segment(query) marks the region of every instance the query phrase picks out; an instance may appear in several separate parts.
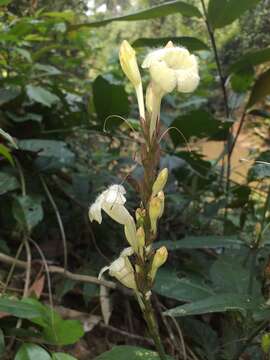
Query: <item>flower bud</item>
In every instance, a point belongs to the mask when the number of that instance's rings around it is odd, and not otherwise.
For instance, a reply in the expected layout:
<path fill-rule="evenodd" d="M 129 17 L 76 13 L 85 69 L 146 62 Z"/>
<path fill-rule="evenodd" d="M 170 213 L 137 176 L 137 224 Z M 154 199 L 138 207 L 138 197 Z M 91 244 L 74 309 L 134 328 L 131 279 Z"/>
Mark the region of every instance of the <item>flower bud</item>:
<path fill-rule="evenodd" d="M 142 225 L 139 229 L 138 227 L 137 234 L 137 243 L 139 248 L 141 248 L 145 246 L 145 233 L 143 228 Z"/>
<path fill-rule="evenodd" d="M 167 182 L 168 176 L 168 170 L 169 169 L 165 168 L 161 170 L 156 179 L 153 185 L 152 190 L 152 196 L 158 195 L 157 194 L 161 191 L 162 191 L 165 186 Z"/>
<path fill-rule="evenodd" d="M 163 215 L 164 209 L 164 195 L 163 191 L 160 191 L 157 196 L 153 197 L 150 201 L 149 208 L 149 213 L 151 225 L 151 229 L 155 235 L 157 231 L 157 220 Z"/>
<path fill-rule="evenodd" d="M 145 214 L 145 212 L 146 214 L 145 209 L 137 208 L 135 214 L 135 215 L 137 222 L 138 226 L 143 226 L 144 222 Z"/>
<path fill-rule="evenodd" d="M 158 269 L 160 267 L 165 263 L 168 257 L 168 252 L 165 246 L 163 246 L 157 250 L 154 256 L 152 263 L 150 274 L 152 280 L 154 280 L 155 276 Z"/>
<path fill-rule="evenodd" d="M 117 259 L 110 265 L 109 270 L 109 274 L 114 277 L 125 286 L 132 289 L 137 290 L 137 287 L 135 279 L 134 270 L 127 256 L 121 257 L 121 256 Z"/>
<path fill-rule="evenodd" d="M 138 86 L 141 82 L 141 77 L 138 66 L 136 57 L 136 53 L 135 51 L 128 42 L 128 41 L 124 40 L 121 45 L 120 47 L 119 56 L 120 63 L 123 71 L 128 78 L 130 80 L 134 87 Z"/>

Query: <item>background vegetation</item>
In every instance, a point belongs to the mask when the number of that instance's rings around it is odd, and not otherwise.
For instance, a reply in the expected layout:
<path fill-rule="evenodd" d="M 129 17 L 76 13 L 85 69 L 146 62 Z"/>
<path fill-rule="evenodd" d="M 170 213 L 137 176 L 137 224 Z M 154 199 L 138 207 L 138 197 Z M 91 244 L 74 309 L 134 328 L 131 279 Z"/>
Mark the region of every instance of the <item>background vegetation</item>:
<path fill-rule="evenodd" d="M 270 25 L 268 0 L 209 0 L 191 0 L 167 2 L 159 0 L 106 0 L 89 2 L 70 0 L 0 0 L 0 216 L 0 353 L 3 359 L 29 360 L 114 359 L 155 359 L 156 355 L 135 301 L 123 288 L 111 281 L 100 284 L 96 278 L 100 269 L 111 262 L 123 247 L 124 239 L 120 228 L 107 218 L 99 227 L 88 222 L 88 206 L 107 185 L 124 181 L 128 189 L 130 209 L 135 209 L 138 199 L 132 187 L 132 178 L 140 177 L 140 168 L 136 166 L 136 154 L 139 144 L 132 131 L 120 117 L 126 118 L 138 129 L 138 112 L 132 89 L 123 77 L 118 60 L 118 46 L 124 38 L 133 44 L 141 61 L 150 48 L 162 46 L 170 39 L 196 53 L 200 62 L 201 84 L 193 95 L 174 94 L 167 96 L 163 103 L 161 120 L 164 128 L 172 127 L 162 138 L 162 167 L 167 166 L 170 172 L 165 215 L 160 226 L 158 244 L 164 244 L 169 250 L 169 261 L 159 272 L 155 286 L 155 308 L 158 314 L 162 338 L 168 355 L 176 359 L 205 359 L 209 360 L 268 359 L 270 346 L 269 323 L 269 232 L 270 172 L 269 161 Z M 179 128 L 185 140 L 173 128 Z"/>

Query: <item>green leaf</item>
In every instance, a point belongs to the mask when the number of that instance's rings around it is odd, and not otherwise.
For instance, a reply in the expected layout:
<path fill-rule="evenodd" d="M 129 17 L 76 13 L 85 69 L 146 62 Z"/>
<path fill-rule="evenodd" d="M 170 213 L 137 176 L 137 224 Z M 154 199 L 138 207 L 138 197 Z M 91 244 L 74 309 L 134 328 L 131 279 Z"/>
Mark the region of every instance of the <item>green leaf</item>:
<path fill-rule="evenodd" d="M 95 360 L 148 360 L 160 360 L 159 356 L 156 352 L 138 347 L 132 346 L 114 346 L 113 349 L 102 354 L 95 358 Z M 167 355 L 167 360 L 172 360 L 172 358 L 168 356 Z"/>
<path fill-rule="evenodd" d="M 191 249 L 202 249 L 213 248 L 211 249 L 220 248 L 225 248 L 238 249 L 241 247 L 247 245 L 243 241 L 234 237 L 226 236 L 199 236 L 195 237 L 191 236 L 175 241 L 170 240 L 160 241 L 154 244 L 155 248 L 159 248 L 161 246 L 165 246 L 168 250 Z"/>
<path fill-rule="evenodd" d="M 22 301 L 6 298 L 0 298 L 0 310 L 1 312 L 5 312 L 14 316 L 21 318 L 30 319 L 35 318 L 41 316 L 41 314 L 40 309 L 36 306 L 32 304 L 28 304 Z"/>
<path fill-rule="evenodd" d="M 214 291 L 204 283 L 195 279 L 190 279 L 186 277 L 179 278 L 175 272 L 171 269 L 166 268 L 162 268 L 158 271 L 155 283 L 154 290 L 159 294 L 163 296 L 181 301 L 195 301 L 203 299 L 208 297 L 214 294 Z"/>
<path fill-rule="evenodd" d="M 1 328 L 0 329 L 0 356 L 4 355 L 5 353 L 5 341 L 4 334 Z"/>
<path fill-rule="evenodd" d="M 75 154 L 69 150 L 66 143 L 62 141 L 53 140 L 33 139 L 26 139 L 19 142 L 20 149 L 33 152 L 38 155 L 37 159 L 35 160 L 35 164 L 40 171 L 51 170 L 58 169 L 64 167 L 69 167 L 73 165 L 75 160 Z"/>
<path fill-rule="evenodd" d="M 73 21 L 75 17 L 75 13 L 74 12 L 70 10 L 65 10 L 67 11 L 55 12 L 46 12 L 42 14 L 42 16 L 56 19 L 57 20 L 63 20 L 68 22 L 72 22 Z"/>
<path fill-rule="evenodd" d="M 200 18 L 202 16 L 199 10 L 194 6 L 186 3 L 182 1 L 172 1 L 164 4 L 155 6 L 150 8 L 133 13 L 121 16 L 111 18 L 99 21 L 89 23 L 79 24 L 70 27 L 71 30 L 76 29 L 82 27 L 96 27 L 103 26 L 111 22 L 116 21 L 132 21 L 145 20 L 168 16 L 171 14 L 180 13 L 184 16 L 189 17 L 196 17 Z"/>
<path fill-rule="evenodd" d="M 77 359 L 72 356 L 65 353 L 56 352 L 58 353 L 53 353 L 52 356 L 52 360 L 75 360 Z"/>
<path fill-rule="evenodd" d="M 235 72 L 241 71 L 241 70 L 256 66 L 266 62 L 270 61 L 270 47 L 268 48 L 261 49 L 259 50 L 255 50 L 248 52 L 245 54 L 238 60 L 230 66 L 229 71 L 230 73 Z"/>
<path fill-rule="evenodd" d="M 47 90 L 42 87 L 38 86 L 31 85 L 27 85 L 26 87 L 26 91 L 29 98 L 34 101 L 42 104 L 48 107 L 50 107 L 54 104 L 56 103 L 60 100 L 59 97 Z"/>
<path fill-rule="evenodd" d="M 256 181 L 270 177 L 270 150 L 262 152 L 255 160 L 255 163 L 250 168 L 248 172 L 248 181 Z"/>
<path fill-rule="evenodd" d="M 1 172 L 0 170 L 0 195 L 4 194 L 4 193 L 18 189 L 20 186 L 20 185 L 16 177 L 15 176 L 5 172 Z"/>
<path fill-rule="evenodd" d="M 250 87 L 251 86 L 253 81 L 254 81 L 254 68 L 250 67 L 238 71 L 238 72 L 233 73 L 230 80 L 232 88 L 236 93 L 243 93 L 247 91 Z"/>
<path fill-rule="evenodd" d="M 79 321 L 75 320 L 63 320 L 58 316 L 54 317 L 54 321 L 48 326 L 44 327 L 43 336 L 46 341 L 54 345 L 62 346 L 76 343 L 84 334 L 84 331 L 82 325 Z"/>
<path fill-rule="evenodd" d="M 20 93 L 18 90 L 12 89 L 5 89 L 1 88 L 0 91 L 0 106 L 9 102 L 17 98 Z"/>
<path fill-rule="evenodd" d="M 210 0 L 208 6 L 208 19 L 214 29 L 223 27 L 230 24 L 235 20 L 239 18 L 244 12 L 256 6 L 261 0 Z"/>
<path fill-rule="evenodd" d="M 204 138 L 208 138 L 216 136 L 219 133 L 224 130 L 228 130 L 231 125 L 230 121 L 225 123 L 213 117 L 211 114 L 204 110 L 195 110 L 183 115 L 178 117 L 172 122 L 171 127 L 177 128 L 183 135 L 182 137 L 178 132 L 173 129 L 170 132 L 170 136 L 175 146 L 185 143 L 184 136 L 187 142 L 191 137 Z"/>
<path fill-rule="evenodd" d="M 208 46 L 202 41 L 201 40 L 194 37 L 183 36 L 181 37 L 173 37 L 151 38 L 138 38 L 138 39 L 134 41 L 132 45 L 135 47 L 163 47 L 170 41 L 177 45 L 182 46 L 186 48 L 190 51 L 209 50 Z"/>
<path fill-rule="evenodd" d="M 10 4 L 12 0 L 0 0 L 0 6 L 5 6 L 9 4 L 9 2 Z"/>
<path fill-rule="evenodd" d="M 0 128 L 0 135 L 6 140 L 15 148 L 17 149 L 18 148 L 17 144 L 13 138 L 6 132 Z"/>
<path fill-rule="evenodd" d="M 250 97 L 247 106 L 247 108 L 249 108 L 256 104 L 259 101 L 263 100 L 266 96 L 270 94 L 270 69 L 269 69 L 262 74 L 261 74 L 255 83 L 252 89 Z"/>
<path fill-rule="evenodd" d="M 185 316 L 196 315 L 219 312 L 236 311 L 246 312 L 248 310 L 253 310 L 257 309 L 260 304 L 259 300 L 255 299 L 250 299 L 247 295 L 231 293 L 226 293 L 224 294 L 218 294 L 202 300 L 179 306 L 175 308 L 166 311 L 164 314 L 170 316 L 178 317 Z"/>
<path fill-rule="evenodd" d="M 43 219 L 43 210 L 40 199 L 36 198 L 32 196 L 27 195 L 25 196 L 17 196 L 13 203 L 13 213 L 15 218 L 22 227 L 30 231 Z"/>
<path fill-rule="evenodd" d="M 14 360 L 51 360 L 51 358 L 48 352 L 46 351 L 41 347 L 37 345 L 29 343 L 25 343 L 19 348 L 18 352 L 17 352 Z"/>
<path fill-rule="evenodd" d="M 4 145 L 2 144 L 0 144 L 0 155 L 1 155 L 8 160 L 11 165 L 14 165 L 14 161 L 9 149 Z M 1 189 L 0 187 L 0 191 L 1 193 Z"/>
<path fill-rule="evenodd" d="M 94 103 L 97 114 L 103 128 L 106 119 L 106 129 L 114 125 L 118 125 L 124 121 L 117 119 L 117 116 L 127 116 L 129 112 L 129 104 L 128 97 L 125 91 L 123 86 L 118 84 L 114 84 L 104 77 L 98 76 L 95 80 L 93 84 L 93 89 Z M 114 119 L 113 115 L 117 115 Z M 110 117 L 109 119 L 106 118 Z"/>

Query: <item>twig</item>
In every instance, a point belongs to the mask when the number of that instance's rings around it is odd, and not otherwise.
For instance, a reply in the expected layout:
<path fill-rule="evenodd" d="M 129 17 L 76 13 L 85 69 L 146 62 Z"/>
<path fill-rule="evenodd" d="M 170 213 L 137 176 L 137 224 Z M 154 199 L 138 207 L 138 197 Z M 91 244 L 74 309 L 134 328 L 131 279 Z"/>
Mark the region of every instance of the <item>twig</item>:
<path fill-rule="evenodd" d="M 97 284 L 98 285 L 102 285 L 112 289 L 120 288 L 114 282 L 105 280 L 100 280 L 97 278 L 93 276 L 73 273 L 61 267 L 52 265 L 48 265 L 48 269 L 49 273 L 52 273 L 59 274 L 66 278 L 80 282 Z M 11 264 L 13 268 L 14 267 L 16 266 L 20 268 L 26 269 L 27 267 L 27 262 L 23 261 L 0 252 L 0 262 L 6 263 L 7 264 Z M 37 260 L 32 260 L 32 264 L 34 263 L 38 263 L 41 261 Z"/>
<path fill-rule="evenodd" d="M 128 337 L 135 340 L 146 343 L 149 345 L 154 346 L 154 342 L 152 339 L 141 336 L 136 334 L 130 333 L 128 332 L 112 326 L 111 325 L 107 325 L 101 322 L 99 326 L 103 328 L 119 334 L 125 336 L 123 337 Z"/>
<path fill-rule="evenodd" d="M 46 194 L 54 210 L 58 223 L 61 235 L 63 245 L 64 253 L 64 269 L 67 269 L 67 257 L 68 259 L 67 250 L 67 243 L 65 231 L 60 213 L 56 203 L 42 175 L 40 175 L 40 179 Z"/>

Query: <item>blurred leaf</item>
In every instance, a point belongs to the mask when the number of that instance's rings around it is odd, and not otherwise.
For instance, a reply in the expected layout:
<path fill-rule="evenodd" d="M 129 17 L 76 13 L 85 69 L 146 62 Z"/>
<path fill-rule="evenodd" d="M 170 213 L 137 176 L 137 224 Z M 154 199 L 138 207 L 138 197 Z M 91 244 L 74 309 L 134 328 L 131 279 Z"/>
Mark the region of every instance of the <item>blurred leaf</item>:
<path fill-rule="evenodd" d="M 14 316 L 21 318 L 30 319 L 41 316 L 41 314 L 39 308 L 33 304 L 27 304 L 23 301 L 6 298 L 0 298 L 0 310 L 1 312 L 5 312 Z"/>
<path fill-rule="evenodd" d="M 37 63 L 33 66 L 32 70 L 37 70 L 43 73 L 42 75 L 57 75 L 61 74 L 61 71 L 55 67 L 51 65 L 48 65 Z"/>
<path fill-rule="evenodd" d="M 5 89 L 1 88 L 0 91 L 0 106 L 1 106 L 9 102 L 17 97 L 21 93 L 17 90 L 13 89 Z"/>
<path fill-rule="evenodd" d="M 270 61 L 270 47 L 263 49 L 250 51 L 245 54 L 238 60 L 230 66 L 229 71 L 230 73 L 235 72 L 236 72 L 258 65 L 262 64 L 262 63 Z"/>
<path fill-rule="evenodd" d="M 154 289 L 157 293 L 163 296 L 181 301 L 187 301 L 187 302 L 200 300 L 208 297 L 214 294 L 214 291 L 202 281 L 195 279 L 190 279 L 186 277 L 179 278 L 175 272 L 171 269 L 165 268 L 161 268 L 157 273 Z"/>
<path fill-rule="evenodd" d="M 132 346 L 116 346 L 111 350 L 110 350 L 102 354 L 95 358 L 95 360 L 143 360 L 159 360 L 159 356 L 156 352 L 138 347 Z M 168 356 L 167 355 L 167 360 L 172 360 L 172 358 Z"/>
<path fill-rule="evenodd" d="M 256 180 L 264 179 L 270 177 L 270 150 L 262 152 L 255 160 L 255 163 L 251 166 L 248 172 L 248 181 L 258 181 Z"/>
<path fill-rule="evenodd" d="M 208 6 L 208 19 L 214 29 L 223 27 L 231 23 L 235 20 L 239 18 L 244 12 L 256 6 L 261 0 L 210 0 Z"/>
<path fill-rule="evenodd" d="M 247 91 L 251 85 L 254 79 L 254 69 L 251 67 L 248 68 L 240 70 L 237 72 L 233 73 L 230 80 L 231 84 L 233 90 L 238 93 L 242 93 Z"/>
<path fill-rule="evenodd" d="M 38 86 L 31 85 L 27 85 L 26 87 L 26 91 L 29 98 L 34 101 L 42 104 L 48 107 L 50 107 L 54 104 L 56 103 L 60 100 L 59 97 L 47 90 L 42 87 Z"/>
<path fill-rule="evenodd" d="M 0 0 L 0 6 L 5 6 L 9 4 L 12 0 Z"/>
<path fill-rule="evenodd" d="M 26 113 L 25 115 L 21 116 L 19 116 L 15 114 L 8 111 L 6 113 L 10 119 L 17 123 L 28 121 L 35 121 L 39 123 L 42 121 L 42 115 L 33 113 Z"/>
<path fill-rule="evenodd" d="M 51 18 L 60 19 L 64 20 L 68 22 L 73 22 L 73 21 L 75 17 L 75 13 L 74 12 L 70 10 L 65 10 L 67 11 L 55 12 L 46 12 L 42 14 L 42 16 Z"/>
<path fill-rule="evenodd" d="M 27 195 L 25 196 L 18 196 L 14 199 L 13 204 L 13 213 L 15 218 L 22 227 L 30 231 L 43 219 L 43 210 L 40 199 L 35 198 L 32 196 Z"/>
<path fill-rule="evenodd" d="M 74 153 L 69 150 L 66 143 L 62 141 L 53 140 L 33 139 L 26 139 L 19 142 L 20 149 L 33 152 L 38 156 L 35 162 L 36 165 L 40 171 L 50 170 L 54 169 L 58 169 L 65 166 L 70 167 L 74 163 L 75 157 Z"/>
<path fill-rule="evenodd" d="M 112 83 L 103 76 L 98 76 L 95 80 L 93 84 L 93 89 L 94 103 L 97 114 L 103 128 L 106 119 L 106 129 L 115 126 L 124 121 L 116 117 L 119 116 L 127 116 L 129 112 L 129 104 L 128 97 L 122 85 Z M 113 115 L 116 115 L 115 119 Z M 109 119 L 106 118 L 110 117 Z"/>
<path fill-rule="evenodd" d="M 4 193 L 18 189 L 20 186 L 20 185 L 16 177 L 15 176 L 5 172 L 1 171 L 0 172 L 0 195 L 4 194 Z"/>
<path fill-rule="evenodd" d="M 177 241 L 171 241 L 171 240 L 155 242 L 154 246 L 157 248 L 161 246 L 166 246 L 168 250 L 191 249 L 220 248 L 224 247 L 225 248 L 233 248 L 238 249 L 242 246 L 246 246 L 244 242 L 236 238 L 227 236 L 199 236 L 195 237 L 191 236 L 190 237 L 186 237 Z"/>
<path fill-rule="evenodd" d="M 28 343 L 24 343 L 19 349 L 18 352 L 17 352 L 14 360 L 51 360 L 51 358 L 48 352 L 46 351 L 41 347 L 37 345 Z"/>
<path fill-rule="evenodd" d="M 176 317 L 205 314 L 210 313 L 220 312 L 233 311 L 237 310 L 238 311 L 245 312 L 248 310 L 255 310 L 260 306 L 260 302 L 256 299 L 250 299 L 247 295 L 231 293 L 227 293 L 223 294 L 218 294 L 202 300 L 179 306 L 175 308 L 165 311 L 164 314 L 170 316 Z"/>
<path fill-rule="evenodd" d="M 270 112 L 266 110 L 262 109 L 254 109 L 250 111 L 249 110 L 249 114 L 260 117 L 270 119 Z"/>
<path fill-rule="evenodd" d="M 170 41 L 177 45 L 182 46 L 186 48 L 191 52 L 201 50 L 209 50 L 208 46 L 202 41 L 201 40 L 194 37 L 182 36 L 184 37 L 174 37 L 152 38 L 139 38 L 134 41 L 132 45 L 135 47 L 163 47 Z"/>
<path fill-rule="evenodd" d="M 4 145 L 0 143 L 0 155 L 1 155 L 9 161 L 11 165 L 14 165 L 14 161 L 10 152 L 8 148 Z M 0 191 L 1 193 L 1 189 L 0 187 Z"/>
<path fill-rule="evenodd" d="M 16 52 L 19 54 L 30 63 L 32 62 L 32 58 L 30 52 L 24 49 L 20 48 L 15 48 Z"/>
<path fill-rule="evenodd" d="M 87 23 L 82 24 L 78 24 L 70 27 L 72 31 L 81 27 L 94 27 L 103 26 L 111 22 L 116 21 L 131 21 L 146 20 L 160 17 L 164 17 L 171 14 L 180 13 L 184 16 L 191 17 L 202 17 L 200 11 L 194 6 L 189 4 L 182 1 L 173 1 L 163 4 L 159 5 L 143 10 L 133 13 L 121 16 L 109 18 L 104 20 Z"/>
<path fill-rule="evenodd" d="M 259 76 L 259 77 L 256 81 L 252 89 L 250 97 L 247 106 L 247 108 L 249 108 L 259 101 L 263 100 L 266 96 L 270 94 L 270 69 L 269 69 Z"/>
<path fill-rule="evenodd" d="M 64 353 L 56 352 L 58 353 L 53 353 L 52 356 L 52 360 L 75 360 L 77 359 L 72 356 L 68 354 Z"/>
<path fill-rule="evenodd" d="M 1 328 L 0 329 L 0 356 L 3 356 L 5 353 L 5 343 L 4 334 Z"/>
<path fill-rule="evenodd" d="M 175 146 L 185 143 L 184 136 L 187 142 L 190 138 L 195 137 L 199 138 L 212 137 L 217 134 L 223 129 L 227 129 L 231 126 L 230 123 L 224 123 L 217 119 L 212 116 L 211 114 L 204 110 L 195 110 L 183 115 L 178 117 L 172 122 L 171 126 L 179 129 L 183 136 L 182 136 L 176 131 L 172 129 L 170 132 L 170 136 Z"/>
<path fill-rule="evenodd" d="M 0 135 L 10 143 L 13 147 L 18 148 L 18 147 L 14 139 L 6 132 L 0 128 Z"/>

